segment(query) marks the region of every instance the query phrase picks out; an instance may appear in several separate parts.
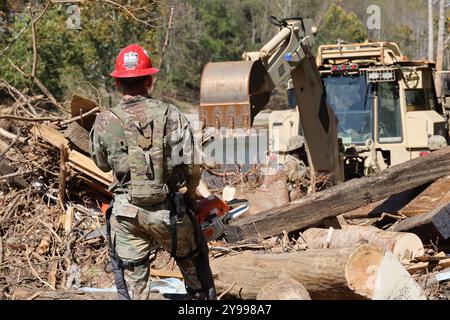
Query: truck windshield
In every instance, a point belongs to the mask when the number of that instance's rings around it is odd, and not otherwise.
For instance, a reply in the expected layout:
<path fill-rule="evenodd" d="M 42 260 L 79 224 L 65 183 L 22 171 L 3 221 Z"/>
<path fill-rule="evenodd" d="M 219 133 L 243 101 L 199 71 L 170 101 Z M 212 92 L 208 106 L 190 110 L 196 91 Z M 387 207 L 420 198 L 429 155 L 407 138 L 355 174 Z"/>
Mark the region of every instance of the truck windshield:
<path fill-rule="evenodd" d="M 345 145 L 352 144 L 364 144 L 369 139 L 373 139 L 373 102 L 371 84 L 367 84 L 365 76 L 361 75 L 355 76 L 331 76 L 323 78 L 328 102 L 333 109 L 339 119 L 339 127 L 338 132 L 339 136 Z"/>

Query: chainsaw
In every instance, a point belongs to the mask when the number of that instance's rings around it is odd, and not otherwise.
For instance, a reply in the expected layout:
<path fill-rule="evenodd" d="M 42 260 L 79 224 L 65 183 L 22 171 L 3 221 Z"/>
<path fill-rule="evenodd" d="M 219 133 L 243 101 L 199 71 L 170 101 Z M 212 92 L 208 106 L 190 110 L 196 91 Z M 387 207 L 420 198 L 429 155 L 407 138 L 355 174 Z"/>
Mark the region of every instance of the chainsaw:
<path fill-rule="evenodd" d="M 212 195 L 207 198 L 203 198 L 195 200 L 195 212 L 197 221 L 199 224 L 207 242 L 216 240 L 226 234 L 225 225 L 229 224 L 233 220 L 240 216 L 249 210 L 249 204 L 248 200 L 240 200 L 236 199 L 229 201 L 225 201 L 214 195 Z"/>

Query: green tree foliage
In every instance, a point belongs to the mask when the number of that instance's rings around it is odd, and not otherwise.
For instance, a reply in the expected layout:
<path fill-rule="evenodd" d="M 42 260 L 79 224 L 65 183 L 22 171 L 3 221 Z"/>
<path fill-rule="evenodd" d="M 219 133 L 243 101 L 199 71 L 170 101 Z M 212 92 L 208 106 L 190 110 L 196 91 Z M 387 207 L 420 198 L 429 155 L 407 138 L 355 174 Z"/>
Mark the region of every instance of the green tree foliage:
<path fill-rule="evenodd" d="M 63 99 L 77 88 L 88 82 L 109 92 L 114 85 L 113 80 L 108 76 L 114 67 L 115 57 L 122 48 L 131 43 L 139 43 L 148 48 L 152 57 L 157 58 L 158 50 L 158 43 L 155 29 L 150 29 L 144 24 L 133 19 L 125 12 L 97 1 L 89 1 L 81 6 L 81 30 L 68 28 L 66 23 L 69 16 L 66 5 L 53 5 L 37 23 L 38 57 L 37 75 L 52 93 L 59 99 Z M 9 60 L 29 74 L 31 73 L 33 59 L 31 27 L 28 27 L 23 35 L 17 40 L 0 60 L 0 66 L 3 78 L 22 89 L 31 85 L 30 81 L 25 78 L 10 64 Z M 16 18 L 13 28 L 12 38 L 25 27 L 30 18 L 25 15 Z M 155 14 L 159 8 L 155 6 Z"/>
<path fill-rule="evenodd" d="M 7 1 L 5 0 L 0 0 L 0 14 L 3 13 L 7 13 L 9 9 L 9 5 Z"/>
<path fill-rule="evenodd" d="M 155 95 L 161 97 L 169 97 L 197 104 L 200 91 L 200 79 L 203 68 L 209 61 L 240 61 L 243 51 L 258 51 L 278 30 L 266 20 L 271 14 L 280 18 L 287 16 L 301 16 L 309 20 L 307 27 L 314 25 L 320 27 L 316 45 L 334 43 L 339 39 L 347 42 L 364 41 L 368 38 L 364 21 L 368 18 L 367 9 L 374 2 L 367 0 L 305 0 L 301 1 L 289 0 L 162 0 L 114 0 L 122 5 L 152 4 L 151 10 L 139 15 L 139 11 L 133 11 L 139 18 L 154 20 L 150 26 L 137 21 L 121 8 L 101 0 L 79 3 L 81 10 L 81 30 L 72 30 L 65 27 L 68 16 L 67 5 L 53 5 L 37 24 L 39 55 L 37 76 L 60 99 L 70 98 L 73 93 L 95 92 L 87 82 L 100 89 L 102 97 L 109 97 L 108 93 L 114 92 L 114 81 L 108 76 L 114 66 L 114 60 L 120 49 L 134 41 L 149 49 L 154 64 L 158 65 L 161 46 L 165 39 L 170 8 L 174 8 L 174 24 L 170 36 L 170 43 L 164 57 L 156 88 Z M 396 1 L 378 0 L 374 4 L 381 6 L 381 31 L 370 31 L 371 38 L 398 42 L 402 50 L 411 58 L 422 57 L 426 49 L 426 3 L 403 0 Z M 28 25 L 25 32 L 0 59 L 0 78 L 4 78 L 20 89 L 33 87 L 31 83 L 12 67 L 9 60 L 27 72 L 31 72 L 33 55 L 32 50 L 31 29 Z M 14 23 L 9 25 L 10 29 L 0 34 L 0 52 L 30 22 L 27 13 L 17 15 Z M 15 11 L 23 10 L 26 1 L 12 1 L 0 0 L 0 11 L 4 11 L 9 2 Z M 40 10 L 33 4 L 39 3 L 44 4 L 48 0 L 33 0 L 32 4 L 36 15 Z"/>
<path fill-rule="evenodd" d="M 248 13 L 247 1 L 232 0 L 228 1 L 216 0 L 188 0 L 186 1 L 178 1 L 174 4 L 175 10 L 175 23 L 171 38 L 171 46 L 165 58 L 158 88 L 158 94 L 171 95 L 179 99 L 185 99 L 197 102 L 199 93 L 201 73 L 204 67 L 210 61 L 239 61 L 242 54 L 251 41 L 251 18 Z"/>
<path fill-rule="evenodd" d="M 366 40 L 367 36 L 367 31 L 364 25 L 354 12 L 347 12 L 337 4 L 333 3 L 325 14 L 319 27 L 318 44 L 325 44 L 336 43 L 339 39 L 348 42 L 361 42 Z"/>
<path fill-rule="evenodd" d="M 404 54 L 408 56 L 410 58 L 414 58 L 414 49 L 416 45 L 416 40 L 412 31 L 411 28 L 406 25 L 400 25 L 402 26 L 395 27 L 392 34 L 393 34 L 390 40 L 398 44 Z"/>
<path fill-rule="evenodd" d="M 0 0 L 0 48 L 4 47 L 3 46 L 2 44 L 6 41 L 8 37 L 7 32 L 7 20 L 9 9 L 8 3 L 4 0 Z"/>

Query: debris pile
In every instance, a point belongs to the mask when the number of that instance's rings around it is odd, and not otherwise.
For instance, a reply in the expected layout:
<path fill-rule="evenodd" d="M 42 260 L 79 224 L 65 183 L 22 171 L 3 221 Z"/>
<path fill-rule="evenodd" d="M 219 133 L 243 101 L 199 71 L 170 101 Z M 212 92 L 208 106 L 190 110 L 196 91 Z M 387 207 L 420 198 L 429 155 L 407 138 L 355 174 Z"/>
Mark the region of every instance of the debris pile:
<path fill-rule="evenodd" d="M 105 211 L 111 199 L 111 195 L 107 190 L 113 174 L 100 171 L 89 157 L 89 130 L 99 109 L 92 101 L 75 96 L 71 104 L 71 114 L 62 118 L 28 114 L 24 118 L 24 100 L 19 100 L 11 106 L 1 106 L 0 122 L 0 299 L 29 299 L 52 298 L 77 298 L 79 288 L 114 288 L 114 278 L 107 268 L 109 259 L 105 236 Z M 152 257 L 152 267 L 156 270 L 164 268 L 174 269 L 176 264 L 162 251 L 156 250 Z M 41 100 L 23 96 L 26 101 L 38 102 Z"/>
<path fill-rule="evenodd" d="M 292 170 L 282 170 L 275 176 L 262 176 L 257 166 L 244 173 L 240 167 L 228 172 L 206 169 L 218 187 L 209 181 L 210 188 L 218 194 L 225 185 L 237 187 L 237 196 L 249 198 L 254 210 L 227 225 L 227 238 L 210 242 L 211 263 L 218 291 L 222 299 L 232 298 L 247 299 L 449 299 L 450 230 L 450 149 L 445 148 L 426 156 L 389 169 L 377 175 L 350 181 L 323 191 L 329 176 L 313 177 L 299 163 L 291 162 Z M 113 277 L 108 268 L 109 257 L 105 240 L 104 213 L 111 198 L 107 188 L 113 176 L 99 170 L 89 157 L 89 130 L 99 109 L 92 101 L 74 96 L 70 114 L 62 118 L 28 114 L 25 120 L 24 102 L 2 110 L 0 129 L 0 299 L 115 299 Z M 169 255 L 156 247 L 151 258 L 151 273 L 154 278 L 183 278 Z M 293 197 L 294 188 L 299 194 Z"/>

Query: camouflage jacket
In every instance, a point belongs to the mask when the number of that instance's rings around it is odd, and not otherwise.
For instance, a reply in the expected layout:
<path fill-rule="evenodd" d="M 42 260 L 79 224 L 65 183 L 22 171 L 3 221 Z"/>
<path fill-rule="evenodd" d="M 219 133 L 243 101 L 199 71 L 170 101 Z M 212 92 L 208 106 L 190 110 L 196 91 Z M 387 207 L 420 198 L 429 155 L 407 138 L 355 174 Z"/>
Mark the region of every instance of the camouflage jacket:
<path fill-rule="evenodd" d="M 194 141 L 193 132 L 188 121 L 182 113 L 174 105 L 169 105 L 165 129 L 164 138 L 166 142 L 166 146 L 164 152 L 164 169 L 167 180 L 165 181 L 171 192 L 176 191 L 180 188 L 187 187 L 189 197 L 193 199 L 200 179 L 200 166 L 194 163 Z M 123 147 L 120 142 L 126 139 L 124 128 L 119 118 L 111 112 L 107 110 L 97 115 L 95 123 L 91 133 L 91 157 L 99 168 L 103 171 L 107 172 L 113 170 L 114 174 L 114 179 L 113 184 L 109 187 L 111 191 L 117 193 L 127 192 L 127 187 L 130 182 L 130 173 L 128 161 L 128 153 Z M 149 102 L 162 105 L 162 102 L 146 97 L 138 96 L 121 101 L 121 107 L 126 109 L 127 107 L 142 104 L 143 108 Z"/>

